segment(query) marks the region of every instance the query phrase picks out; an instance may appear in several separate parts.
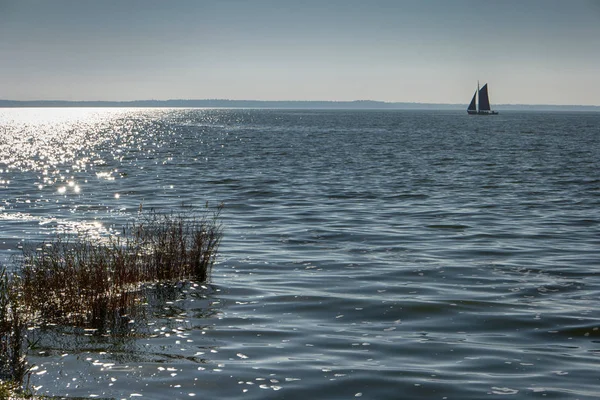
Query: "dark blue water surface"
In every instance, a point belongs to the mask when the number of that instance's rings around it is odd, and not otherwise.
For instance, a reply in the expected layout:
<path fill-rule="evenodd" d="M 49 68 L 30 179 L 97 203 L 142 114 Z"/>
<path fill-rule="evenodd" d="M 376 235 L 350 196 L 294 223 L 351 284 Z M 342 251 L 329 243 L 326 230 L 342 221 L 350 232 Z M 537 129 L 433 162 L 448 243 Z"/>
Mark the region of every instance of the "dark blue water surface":
<path fill-rule="evenodd" d="M 0 259 L 8 266 L 22 241 L 38 242 L 57 233 L 86 230 L 100 236 L 109 234 L 134 218 L 140 207 L 166 211 L 223 203 L 224 238 L 210 284 L 199 285 L 162 300 L 163 313 L 148 322 L 148 334 L 121 341 L 98 342 L 65 334 L 42 340 L 29 357 L 35 367 L 30 381 L 40 394 L 75 397 L 125 398 L 332 399 L 468 399 L 497 398 L 592 399 L 600 396 L 600 113 L 507 112 L 491 117 L 469 116 L 464 112 L 168 109 L 1 109 L 0 114 Z"/>

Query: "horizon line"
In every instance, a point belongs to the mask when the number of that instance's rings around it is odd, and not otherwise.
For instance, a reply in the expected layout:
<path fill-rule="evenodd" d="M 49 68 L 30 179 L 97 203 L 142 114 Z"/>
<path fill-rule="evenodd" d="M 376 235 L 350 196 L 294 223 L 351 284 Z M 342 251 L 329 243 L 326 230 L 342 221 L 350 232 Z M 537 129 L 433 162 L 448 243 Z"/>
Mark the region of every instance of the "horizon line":
<path fill-rule="evenodd" d="M 209 98 L 201 99 L 193 99 L 174 98 L 170 99 L 147 99 L 125 100 L 66 100 L 54 99 L 42 100 L 38 99 L 34 100 L 24 100 L 0 99 L 0 108 L 4 108 L 8 105 L 15 106 L 19 104 L 32 104 L 39 103 L 41 108 L 43 103 L 59 103 L 67 105 L 72 105 L 89 103 L 104 104 L 121 104 L 146 103 L 198 102 L 245 103 L 300 103 L 304 104 L 313 103 L 317 103 L 333 105 L 338 104 L 351 104 L 364 103 L 374 105 L 394 106 L 405 105 L 409 105 L 429 107 L 435 106 L 454 107 L 460 107 L 468 105 L 468 103 L 448 103 L 440 102 L 434 103 L 403 101 L 391 101 L 360 99 L 350 100 L 266 100 L 244 99 Z M 600 105 L 584 104 L 554 104 L 532 103 L 497 103 L 493 107 L 545 107 L 568 108 L 600 108 Z"/>

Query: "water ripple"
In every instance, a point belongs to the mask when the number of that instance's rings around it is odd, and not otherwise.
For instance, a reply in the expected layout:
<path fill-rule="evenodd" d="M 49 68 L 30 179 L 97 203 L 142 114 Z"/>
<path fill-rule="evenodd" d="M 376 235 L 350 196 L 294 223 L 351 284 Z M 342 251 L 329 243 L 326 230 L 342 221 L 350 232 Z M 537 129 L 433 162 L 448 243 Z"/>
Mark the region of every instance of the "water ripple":
<path fill-rule="evenodd" d="M 597 398 L 597 369 L 600 352 L 600 320 L 596 312 L 600 285 L 598 262 L 600 243 L 600 187 L 596 172 L 600 170 L 600 117 L 593 113 L 504 113 L 493 118 L 474 118 L 451 112 L 363 111 L 86 109 L 82 110 L 1 110 L 0 161 L 0 255 L 7 260 L 22 240 L 37 240 L 62 229 L 80 230 L 92 223 L 105 234 L 127 222 L 140 207 L 178 210 L 223 201 L 225 234 L 211 287 L 198 298 L 182 292 L 161 307 L 147 336 L 120 343 L 71 342 L 73 335 L 56 335 L 31 359 L 39 368 L 31 377 L 40 394 L 91 397 L 290 399 L 327 398 L 427 399 L 536 398 L 576 399 Z"/>

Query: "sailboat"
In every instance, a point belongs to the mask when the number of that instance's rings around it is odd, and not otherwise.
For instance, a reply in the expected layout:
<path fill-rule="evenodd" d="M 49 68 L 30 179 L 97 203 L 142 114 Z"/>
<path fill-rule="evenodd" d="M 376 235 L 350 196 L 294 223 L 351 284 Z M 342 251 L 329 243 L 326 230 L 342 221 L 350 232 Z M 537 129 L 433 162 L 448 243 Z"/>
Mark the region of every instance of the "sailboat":
<path fill-rule="evenodd" d="M 490 105 L 488 93 L 487 83 L 482 86 L 484 87 L 479 88 L 479 80 L 478 82 L 477 89 L 467 109 L 468 114 L 473 115 L 495 115 L 499 112 L 491 110 Z M 477 98 L 478 96 L 478 108 L 476 103 Z"/>

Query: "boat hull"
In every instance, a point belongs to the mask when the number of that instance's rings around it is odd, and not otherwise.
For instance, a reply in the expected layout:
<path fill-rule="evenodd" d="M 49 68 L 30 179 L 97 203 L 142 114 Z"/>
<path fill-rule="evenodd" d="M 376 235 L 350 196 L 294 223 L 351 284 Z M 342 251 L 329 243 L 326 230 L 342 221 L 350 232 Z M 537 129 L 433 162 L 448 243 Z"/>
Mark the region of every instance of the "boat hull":
<path fill-rule="evenodd" d="M 496 115 L 499 113 L 496 111 L 479 111 L 467 110 L 468 114 L 471 115 Z"/>

